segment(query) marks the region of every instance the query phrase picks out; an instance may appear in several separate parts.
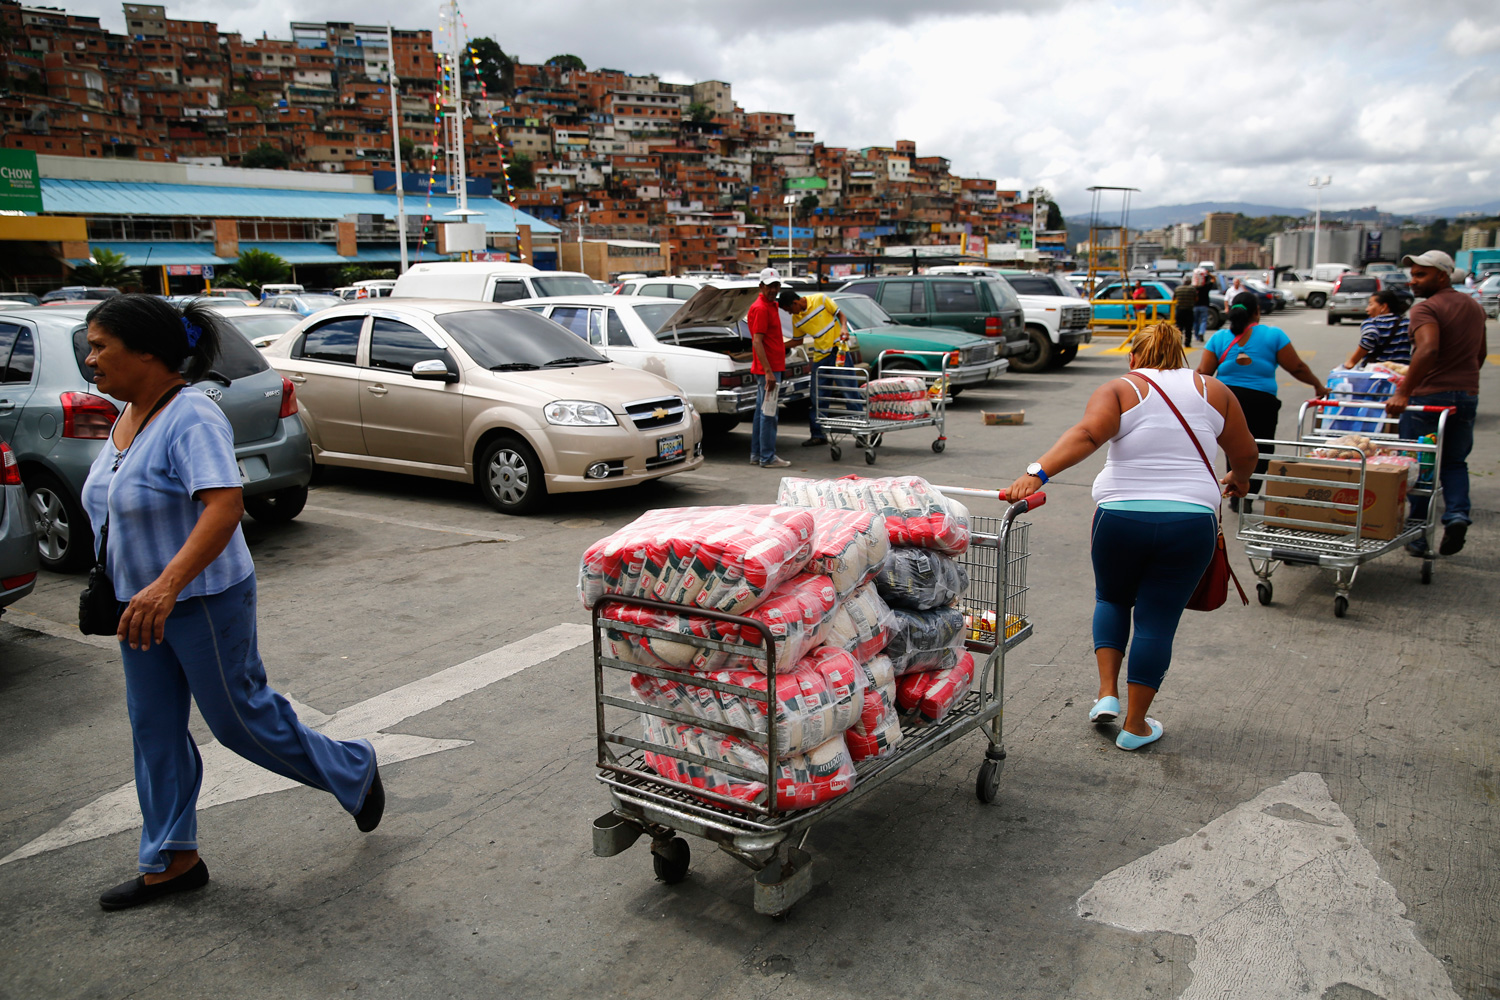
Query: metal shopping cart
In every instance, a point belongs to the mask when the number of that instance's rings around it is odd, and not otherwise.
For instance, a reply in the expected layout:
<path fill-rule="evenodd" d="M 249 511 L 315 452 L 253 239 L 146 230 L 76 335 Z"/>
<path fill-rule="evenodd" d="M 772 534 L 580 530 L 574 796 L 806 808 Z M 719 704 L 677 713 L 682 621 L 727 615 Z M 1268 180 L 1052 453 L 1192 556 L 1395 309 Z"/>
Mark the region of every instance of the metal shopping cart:
<path fill-rule="evenodd" d="M 1281 564 L 1310 565 L 1335 571 L 1334 614 L 1341 618 L 1347 613 L 1350 592 L 1361 565 L 1417 541 L 1425 547 L 1420 575 L 1423 584 L 1431 582 L 1436 553 L 1433 545 L 1442 508 L 1441 475 L 1442 448 L 1450 407 L 1414 407 L 1410 409 L 1439 414 L 1434 442 L 1402 440 L 1396 430 L 1400 418 L 1386 415 L 1384 401 L 1374 401 L 1354 393 L 1305 402 L 1300 410 L 1297 440 L 1264 439 L 1257 444 L 1270 447 L 1268 474 L 1261 475 L 1262 491 L 1244 498 L 1254 502 L 1253 513 L 1241 513 L 1238 534 L 1257 578 L 1256 593 L 1262 606 L 1271 604 L 1273 593 L 1272 575 Z M 1352 430 L 1387 448 L 1419 458 L 1421 474 L 1407 496 L 1426 499 L 1426 515 L 1419 518 L 1404 517 L 1379 533 L 1367 530 L 1367 510 L 1373 499 L 1369 483 L 1371 460 L 1361 450 L 1343 450 L 1335 460 L 1312 455 Z"/>
<path fill-rule="evenodd" d="M 976 796 L 985 804 L 995 800 L 1006 754 L 1002 737 L 1005 654 L 1033 634 L 1026 608 L 1029 525 L 1018 517 L 1045 504 L 1045 493 L 1007 506 L 1001 517 L 970 515 L 971 544 L 961 559 L 970 578 L 963 606 L 969 631 L 965 647 L 983 660 L 972 690 L 936 723 L 909 728 L 903 717 L 903 742 L 889 755 L 856 763 L 856 782 L 848 793 L 809 808 L 792 811 L 777 802 L 776 643 L 764 626 L 756 620 L 631 597 L 613 596 L 601 599 L 593 609 L 595 691 L 599 780 L 609 788 L 613 809 L 593 822 L 594 854 L 605 858 L 626 851 L 641 835 L 650 835 L 655 875 L 669 885 L 686 878 L 691 851 L 681 832 L 708 840 L 753 870 L 755 911 L 780 917 L 811 888 L 811 856 L 803 849 L 811 826 L 843 810 L 974 729 L 983 728 L 989 744 L 976 781 Z M 631 673 L 681 681 L 683 674 L 627 663 L 608 655 L 607 629 L 755 657 L 764 667 L 768 681 L 764 693 L 694 675 L 693 685 L 765 703 L 765 730 L 744 729 L 646 705 L 629 695 Z M 765 768 L 743 768 L 638 738 L 642 713 L 752 743 L 764 754 Z M 755 646 L 726 643 L 600 618 L 611 604 L 646 608 L 731 623 L 760 638 Z M 749 802 L 664 778 L 646 766 L 644 753 L 663 754 L 763 784 L 765 791 Z M 1003 492 L 937 487 L 947 494 L 1004 500 Z"/>
<path fill-rule="evenodd" d="M 918 377 L 934 385 L 936 391 L 931 391 L 932 413 L 908 419 L 883 419 L 872 414 L 869 387 L 871 375 L 864 368 L 825 366 L 817 371 L 814 389 L 817 420 L 828 438 L 831 459 L 838 461 L 842 455 L 839 438 L 852 436 L 856 447 L 863 450 L 866 463 L 874 465 L 877 451 L 887 433 L 931 427 L 937 428 L 937 436 L 931 445 L 933 452 L 942 453 L 946 447 L 945 420 L 948 391 L 948 364 L 954 352 L 924 351 L 883 351 L 878 358 L 874 369 L 886 376 Z M 937 371 L 920 368 L 889 368 L 887 358 L 892 356 L 908 359 L 931 357 L 940 359 Z"/>

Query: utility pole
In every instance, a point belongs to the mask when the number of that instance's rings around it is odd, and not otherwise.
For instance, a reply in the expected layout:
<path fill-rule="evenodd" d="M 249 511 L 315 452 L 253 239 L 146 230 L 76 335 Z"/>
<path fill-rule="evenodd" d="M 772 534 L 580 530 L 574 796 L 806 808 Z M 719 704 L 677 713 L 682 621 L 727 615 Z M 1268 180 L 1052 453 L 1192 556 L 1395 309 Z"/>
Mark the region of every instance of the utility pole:
<path fill-rule="evenodd" d="M 583 256 L 583 233 L 585 210 L 585 202 L 580 202 L 577 209 L 577 238 L 578 260 L 578 271 L 586 273 Z"/>
<path fill-rule="evenodd" d="M 391 125 L 393 149 L 393 162 L 395 166 L 395 187 L 397 202 L 397 221 L 400 264 L 399 274 L 404 274 L 408 267 L 407 235 L 403 176 L 404 166 L 401 154 L 399 128 L 399 79 L 396 72 L 393 28 L 388 21 L 387 31 L 388 49 L 388 83 L 391 95 Z"/>
<path fill-rule="evenodd" d="M 786 277 L 790 278 L 792 274 L 793 236 L 792 230 L 793 226 L 793 215 L 798 196 L 794 193 L 787 193 L 783 199 L 788 211 L 788 241 L 786 267 Z"/>
<path fill-rule="evenodd" d="M 1308 184 L 1316 189 L 1315 206 L 1315 222 L 1313 252 L 1311 266 L 1316 267 L 1318 260 L 1320 244 L 1321 214 L 1321 190 L 1331 184 L 1331 174 L 1323 178 L 1313 177 Z"/>

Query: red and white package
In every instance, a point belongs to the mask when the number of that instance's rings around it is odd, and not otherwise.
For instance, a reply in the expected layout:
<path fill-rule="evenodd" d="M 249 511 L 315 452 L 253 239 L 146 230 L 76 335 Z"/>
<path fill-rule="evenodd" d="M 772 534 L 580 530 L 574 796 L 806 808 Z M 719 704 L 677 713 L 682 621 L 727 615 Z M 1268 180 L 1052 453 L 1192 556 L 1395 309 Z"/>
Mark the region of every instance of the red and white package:
<path fill-rule="evenodd" d="M 813 749 L 778 763 L 775 769 L 777 808 L 785 811 L 806 808 L 842 795 L 853 788 L 857 774 L 842 734 Z M 678 725 L 652 716 L 642 715 L 645 741 L 764 773 L 768 762 L 751 744 L 694 727 Z M 738 777 L 708 766 L 675 758 L 666 753 L 647 752 L 643 755 L 648 766 L 665 778 L 744 801 L 753 801 L 766 792 L 766 783 Z"/>
<path fill-rule="evenodd" d="M 878 689 L 883 691 L 888 695 L 888 699 L 894 704 L 896 696 L 896 677 L 892 661 L 889 656 L 882 654 L 871 658 L 862 664 L 866 677 L 868 689 Z"/>
<path fill-rule="evenodd" d="M 886 420 L 907 421 L 929 416 L 933 413 L 930 401 L 925 396 L 921 399 L 905 400 L 871 400 L 869 404 L 869 414 L 873 419 Z"/>
<path fill-rule="evenodd" d="M 872 402 L 879 401 L 905 401 L 926 400 L 928 396 L 928 388 L 924 379 L 915 377 L 890 377 L 870 380 L 867 384 L 868 399 Z"/>
<path fill-rule="evenodd" d="M 815 520 L 807 571 L 828 575 L 833 581 L 840 599 L 845 597 L 881 572 L 886 562 L 890 548 L 888 533 L 882 516 L 866 512 L 823 508 L 809 511 Z"/>
<path fill-rule="evenodd" d="M 777 503 L 796 508 L 825 508 L 865 511 L 884 516 L 890 543 L 894 546 L 910 546 L 932 549 L 948 555 L 957 555 L 967 550 L 970 538 L 969 511 L 960 501 L 945 496 L 920 477 L 897 477 L 869 479 L 853 476 L 835 480 L 818 480 L 794 477 L 782 478 Z"/>
<path fill-rule="evenodd" d="M 826 644 L 846 649 L 862 664 L 885 648 L 896 617 L 871 583 L 859 588 L 843 600 L 834 612 L 825 635 Z"/>
<path fill-rule="evenodd" d="M 863 708 L 859 721 L 845 733 L 845 740 L 853 760 L 858 761 L 882 757 L 892 752 L 899 746 L 903 736 L 895 707 L 886 692 L 879 688 L 873 688 L 865 693 Z"/>
<path fill-rule="evenodd" d="M 752 609 L 781 584 L 803 570 L 810 552 L 814 520 L 807 512 L 792 511 L 783 506 L 749 505 L 732 507 L 683 508 L 651 511 L 591 546 L 582 557 L 578 590 L 585 607 L 591 608 L 606 594 L 635 596 L 738 614 Z"/>
<path fill-rule="evenodd" d="M 825 646 L 800 662 L 794 672 L 776 676 L 776 750 L 778 759 L 790 758 L 820 745 L 849 728 L 862 710 L 866 681 L 864 671 L 841 649 L 824 653 Z M 693 716 L 708 722 L 761 733 L 765 732 L 767 676 L 756 670 L 743 670 L 690 674 L 668 679 L 639 674 L 630 676 L 633 692 L 644 704 Z M 699 677 L 747 689 L 746 693 L 728 693 L 692 683 Z"/>
<path fill-rule="evenodd" d="M 912 713 L 924 722 L 933 723 L 942 719 L 951 708 L 972 689 L 975 666 L 972 655 L 964 651 L 955 666 L 949 669 L 908 674 L 897 679 L 897 704 L 902 711 Z"/>

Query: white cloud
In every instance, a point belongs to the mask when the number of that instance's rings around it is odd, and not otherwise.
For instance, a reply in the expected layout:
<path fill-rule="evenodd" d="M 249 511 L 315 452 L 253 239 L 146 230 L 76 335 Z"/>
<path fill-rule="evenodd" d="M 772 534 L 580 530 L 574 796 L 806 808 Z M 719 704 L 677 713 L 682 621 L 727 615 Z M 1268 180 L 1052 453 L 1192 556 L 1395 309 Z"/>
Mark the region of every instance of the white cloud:
<path fill-rule="evenodd" d="M 1453 26 L 1447 36 L 1448 46 L 1456 53 L 1462 56 L 1472 56 L 1495 52 L 1500 52 L 1500 25 L 1482 25 L 1468 18 L 1464 18 Z"/>

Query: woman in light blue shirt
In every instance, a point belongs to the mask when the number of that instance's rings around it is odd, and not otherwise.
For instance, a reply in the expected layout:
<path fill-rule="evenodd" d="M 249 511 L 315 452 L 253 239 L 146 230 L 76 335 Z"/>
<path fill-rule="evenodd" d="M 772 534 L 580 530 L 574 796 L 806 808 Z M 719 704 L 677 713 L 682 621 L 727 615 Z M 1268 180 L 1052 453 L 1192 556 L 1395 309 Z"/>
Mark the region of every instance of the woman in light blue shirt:
<path fill-rule="evenodd" d="M 191 698 L 221 744 L 276 773 L 333 794 L 363 832 L 374 829 L 383 814 L 384 796 L 373 747 L 366 741 L 335 741 L 302 725 L 287 700 L 268 686 L 256 643 L 256 587 L 254 565 L 239 527 L 244 506 L 230 422 L 209 398 L 188 382 L 206 373 L 217 351 L 223 321 L 197 302 L 181 310 L 151 295 L 118 295 L 95 307 L 87 316 L 88 358 L 98 389 L 127 404 L 88 474 L 82 499 L 101 546 L 121 612 L 118 628 L 134 747 L 136 785 L 143 818 L 138 877 L 100 895 L 103 909 L 122 909 L 206 885 L 209 873 L 197 850 L 196 807 L 203 765 L 187 726 Z"/>

